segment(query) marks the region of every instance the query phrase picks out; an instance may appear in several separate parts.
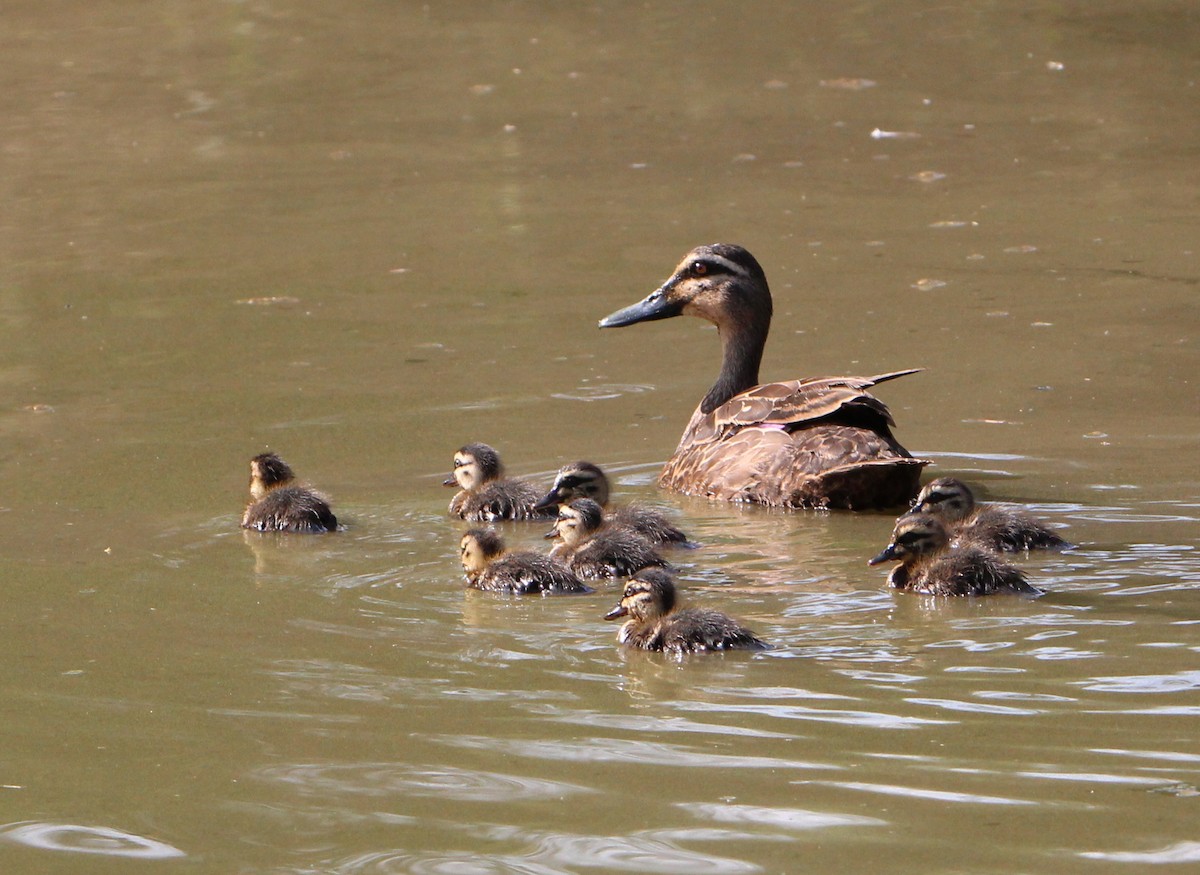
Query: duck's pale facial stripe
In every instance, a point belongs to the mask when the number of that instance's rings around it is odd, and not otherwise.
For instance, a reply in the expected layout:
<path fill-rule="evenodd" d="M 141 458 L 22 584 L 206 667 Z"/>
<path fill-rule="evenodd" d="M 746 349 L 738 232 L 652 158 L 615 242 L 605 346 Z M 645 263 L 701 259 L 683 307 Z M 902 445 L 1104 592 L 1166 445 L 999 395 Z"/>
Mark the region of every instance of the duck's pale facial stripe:
<path fill-rule="evenodd" d="M 717 267 L 722 272 L 728 273 L 742 279 L 749 279 L 750 275 L 744 267 L 728 258 L 708 252 L 700 259 L 687 258 L 676 271 L 686 276 L 691 276 L 693 265 L 703 263 L 709 266 L 709 275 L 715 272 L 710 268 Z"/>

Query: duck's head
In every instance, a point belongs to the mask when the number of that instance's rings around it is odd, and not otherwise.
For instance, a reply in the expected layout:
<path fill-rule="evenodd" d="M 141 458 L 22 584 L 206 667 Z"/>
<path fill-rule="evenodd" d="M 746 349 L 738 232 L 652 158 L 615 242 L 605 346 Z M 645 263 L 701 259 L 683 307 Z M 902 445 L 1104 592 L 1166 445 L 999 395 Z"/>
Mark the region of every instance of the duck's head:
<path fill-rule="evenodd" d="M 552 529 L 545 536 L 546 540 L 558 539 L 569 548 L 574 548 L 602 527 L 604 521 L 602 508 L 593 499 L 576 499 L 567 505 L 560 506 L 558 516 Z"/>
<path fill-rule="evenodd" d="M 943 524 L 935 516 L 919 513 L 909 513 L 902 516 L 897 520 L 889 545 L 881 552 L 869 561 L 868 565 L 876 565 L 888 561 L 899 561 L 907 564 L 927 555 L 939 552 L 948 546 L 949 540 L 947 532 Z"/>
<path fill-rule="evenodd" d="M 609 484 L 606 474 L 597 466 L 587 461 L 579 461 L 563 466 L 558 472 L 551 490 L 533 506 L 535 510 L 546 509 L 558 505 L 566 504 L 576 498 L 590 498 L 602 507 L 607 504 L 609 496 Z"/>
<path fill-rule="evenodd" d="M 653 567 L 640 570 L 626 583 L 619 603 L 605 615 L 604 619 L 611 620 L 627 616 L 640 623 L 651 622 L 664 616 L 674 609 L 676 598 L 676 587 L 671 574 L 660 568 Z"/>
<path fill-rule="evenodd" d="M 966 484 L 954 478 L 944 477 L 933 480 L 922 489 L 913 505 L 913 513 L 921 513 L 930 514 L 951 522 L 963 519 L 973 510 L 975 503 L 973 494 Z"/>
<path fill-rule="evenodd" d="M 452 475 L 444 481 L 444 486 L 456 486 L 468 492 L 475 492 L 486 483 L 499 479 L 503 476 L 503 467 L 497 451 L 489 445 L 481 443 L 473 443 L 462 446 L 454 455 Z"/>
<path fill-rule="evenodd" d="M 467 576 L 472 579 L 482 573 L 489 563 L 504 552 L 504 544 L 502 538 L 492 529 L 469 529 L 462 537 L 460 543 L 460 561 Z"/>
<path fill-rule="evenodd" d="M 698 247 L 687 254 L 666 282 L 640 302 L 610 314 L 598 324 L 601 328 L 618 327 L 685 314 L 697 316 L 715 324 L 720 328 L 730 325 L 761 330 L 764 337 L 772 314 L 772 302 L 765 274 L 756 259 L 743 247 L 732 244 L 713 244 Z"/>
<path fill-rule="evenodd" d="M 252 496 L 255 500 L 259 500 L 272 490 L 286 485 L 294 480 L 295 476 L 291 468 L 276 453 L 264 453 L 256 456 L 250 461 L 250 474 L 249 488 Z"/>

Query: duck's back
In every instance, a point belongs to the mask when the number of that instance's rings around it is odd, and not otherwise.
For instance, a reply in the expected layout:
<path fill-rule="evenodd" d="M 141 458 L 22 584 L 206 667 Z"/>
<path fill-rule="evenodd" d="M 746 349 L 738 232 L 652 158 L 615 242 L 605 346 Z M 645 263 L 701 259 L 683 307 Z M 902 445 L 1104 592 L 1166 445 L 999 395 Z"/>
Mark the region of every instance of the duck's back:
<path fill-rule="evenodd" d="M 688 544 L 688 539 L 685 533 L 672 523 L 666 515 L 655 509 L 636 504 L 629 504 L 617 508 L 610 514 L 612 523 L 634 530 L 653 544 Z"/>
<path fill-rule="evenodd" d="M 325 498 L 313 490 L 302 486 L 283 486 L 270 491 L 261 499 L 247 507 L 243 517 L 242 527 L 262 531 L 276 531 L 302 533 L 323 533 L 337 530 L 338 523 Z"/>
<path fill-rule="evenodd" d="M 931 561 L 907 569 L 903 566 L 896 567 L 889 579 L 893 586 L 927 595 L 950 596 L 979 596 L 1004 593 L 1032 596 L 1042 595 L 1042 591 L 1029 583 L 1023 572 L 987 551 L 972 547 L 960 547 L 947 551 Z"/>
<path fill-rule="evenodd" d="M 741 393 L 708 414 L 698 407 L 659 480 L 663 487 L 690 494 L 778 506 L 865 509 L 907 504 L 918 492 L 920 471 L 927 462 L 913 458 L 891 435 L 892 420 L 885 405 L 865 390 L 877 383 L 912 372 L 907 371 L 867 378 L 850 377 L 822 378 L 760 385 Z"/>
<path fill-rule="evenodd" d="M 490 564 L 472 584 L 476 589 L 514 594 L 561 593 L 584 593 L 592 591 L 569 569 L 561 563 L 541 554 L 530 552 L 520 552 L 505 555 Z"/>
<path fill-rule="evenodd" d="M 580 578 L 594 579 L 631 576 L 641 569 L 653 566 L 662 567 L 668 564 L 644 536 L 633 530 L 624 526 L 609 524 L 570 554 L 567 564 Z"/>
<path fill-rule="evenodd" d="M 455 495 L 450 504 L 450 513 L 471 521 L 522 520 L 545 518 L 553 514 L 549 511 L 533 509 L 541 496 L 541 491 L 527 481 L 512 479 L 492 481 L 483 485 L 478 491 L 473 493 L 461 491 Z"/>
<path fill-rule="evenodd" d="M 649 650 L 658 650 L 680 653 L 737 649 L 763 649 L 769 646 L 731 617 L 719 612 L 697 608 L 689 608 L 673 612 L 655 623 L 629 629 L 623 640 L 629 646 Z"/>
<path fill-rule="evenodd" d="M 1003 552 L 1020 552 L 1037 549 L 1061 549 L 1071 546 L 1068 542 L 1043 523 L 1021 509 L 1005 505 L 989 505 L 978 506 L 976 512 L 954 533 L 961 542 Z"/>

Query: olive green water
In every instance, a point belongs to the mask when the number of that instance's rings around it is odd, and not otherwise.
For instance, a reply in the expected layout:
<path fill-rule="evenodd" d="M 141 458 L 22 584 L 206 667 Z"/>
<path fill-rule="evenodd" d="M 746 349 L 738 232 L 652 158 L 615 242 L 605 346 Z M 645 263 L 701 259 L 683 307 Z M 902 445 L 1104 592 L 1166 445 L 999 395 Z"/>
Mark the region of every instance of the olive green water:
<path fill-rule="evenodd" d="M 1200 861 L 1200 500 L 1197 296 L 1200 291 L 1200 14 L 1192 2 L 622 4 L 10 3 L 0 25 L 0 582 L 3 589 L 0 868 L 7 872 L 387 873 L 748 872 L 1094 873 L 1193 870 Z M 1081 547 L 1021 561 L 1047 597 L 947 603 L 892 594 L 865 561 L 886 543 L 890 518 L 730 508 L 656 492 L 653 479 L 718 367 L 716 333 L 686 318 L 601 333 L 595 320 L 654 289 L 689 247 L 718 239 L 746 244 L 767 269 L 777 304 L 764 378 L 927 369 L 881 388 L 906 445 L 994 497 L 1031 504 Z M 602 615 L 616 595 L 515 601 L 464 591 L 442 481 L 455 447 L 474 439 L 499 446 L 513 472 L 546 479 L 561 462 L 585 456 L 611 469 L 621 495 L 670 508 L 703 548 L 676 556 L 689 602 L 734 612 L 776 646 L 771 652 L 675 660 L 620 652 Z M 250 535 L 238 530 L 249 457 L 269 446 L 332 496 L 346 531 L 312 539 Z M 538 545 L 543 526 L 507 526 L 510 541 Z"/>

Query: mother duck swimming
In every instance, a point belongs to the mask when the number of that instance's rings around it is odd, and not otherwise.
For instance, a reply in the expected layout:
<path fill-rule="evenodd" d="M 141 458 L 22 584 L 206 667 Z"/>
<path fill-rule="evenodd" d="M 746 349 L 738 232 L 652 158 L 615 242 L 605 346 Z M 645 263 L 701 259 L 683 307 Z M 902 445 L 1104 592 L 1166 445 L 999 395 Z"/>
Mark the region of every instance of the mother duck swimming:
<path fill-rule="evenodd" d="M 715 323 L 723 345 L 723 363 L 718 379 L 693 414 L 676 450 L 661 472 L 659 486 L 683 493 L 723 500 L 779 506 L 866 509 L 897 506 L 910 502 L 917 493 L 921 469 L 928 461 L 915 459 L 890 433 L 894 422 L 886 406 L 867 391 L 874 385 L 916 372 L 907 370 L 866 377 L 827 377 L 759 384 L 759 369 L 774 307 L 764 271 L 749 251 L 731 243 L 698 247 L 687 254 L 666 282 L 640 302 L 609 315 L 599 323 L 601 328 L 619 327 L 687 314 Z"/>

